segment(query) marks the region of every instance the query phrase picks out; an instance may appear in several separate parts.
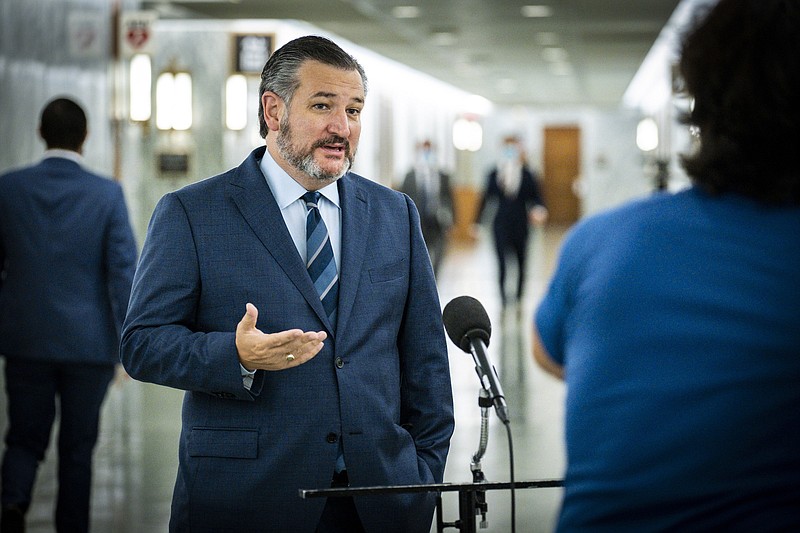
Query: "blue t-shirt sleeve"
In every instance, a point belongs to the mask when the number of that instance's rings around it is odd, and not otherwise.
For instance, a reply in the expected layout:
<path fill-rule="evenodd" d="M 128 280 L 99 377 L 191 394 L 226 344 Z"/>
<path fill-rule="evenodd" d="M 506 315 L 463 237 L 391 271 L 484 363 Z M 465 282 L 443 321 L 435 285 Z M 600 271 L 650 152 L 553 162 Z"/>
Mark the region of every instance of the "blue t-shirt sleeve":
<path fill-rule="evenodd" d="M 567 312 L 567 301 L 566 288 L 563 282 L 563 275 L 559 276 L 560 268 L 551 281 L 548 291 L 538 307 L 535 316 L 535 325 L 543 345 L 550 357 L 560 365 L 564 366 L 563 339 L 563 332 L 564 318 Z"/>
<path fill-rule="evenodd" d="M 589 251 L 586 246 L 585 230 L 583 224 L 579 224 L 569 233 L 564 238 L 557 266 L 545 295 L 535 312 L 534 323 L 543 345 L 552 359 L 560 365 L 565 366 L 566 331 L 567 321 L 572 308 L 579 278 L 579 270 L 584 262 L 583 258 Z"/>

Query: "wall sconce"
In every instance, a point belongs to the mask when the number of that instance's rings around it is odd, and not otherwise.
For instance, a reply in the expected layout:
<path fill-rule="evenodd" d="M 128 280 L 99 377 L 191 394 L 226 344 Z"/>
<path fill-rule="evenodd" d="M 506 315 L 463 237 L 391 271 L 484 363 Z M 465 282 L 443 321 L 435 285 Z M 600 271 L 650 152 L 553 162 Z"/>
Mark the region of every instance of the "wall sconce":
<path fill-rule="evenodd" d="M 159 75 L 156 84 L 156 127 L 161 130 L 188 130 L 192 124 L 192 78 L 188 72 L 172 71 L 165 71 Z"/>
<path fill-rule="evenodd" d="M 247 124 L 247 80 L 245 76 L 241 74 L 235 74 L 228 77 L 226 84 L 226 127 L 231 130 L 239 131 L 244 129 Z"/>
<path fill-rule="evenodd" d="M 454 122 L 453 129 L 453 143 L 455 148 L 459 150 L 464 150 L 472 152 L 478 151 L 482 145 L 482 127 L 477 121 L 466 118 L 459 118 Z"/>
<path fill-rule="evenodd" d="M 129 117 L 131 121 L 138 122 L 147 122 L 151 117 L 151 94 L 152 76 L 150 55 L 144 54 L 135 54 L 130 60 L 129 85 L 130 90 L 129 101 Z"/>
<path fill-rule="evenodd" d="M 638 123 L 636 133 L 636 144 L 639 149 L 644 152 L 649 152 L 655 150 L 659 144 L 659 137 L 658 126 L 656 122 L 653 118 L 648 117 L 643 119 Z"/>

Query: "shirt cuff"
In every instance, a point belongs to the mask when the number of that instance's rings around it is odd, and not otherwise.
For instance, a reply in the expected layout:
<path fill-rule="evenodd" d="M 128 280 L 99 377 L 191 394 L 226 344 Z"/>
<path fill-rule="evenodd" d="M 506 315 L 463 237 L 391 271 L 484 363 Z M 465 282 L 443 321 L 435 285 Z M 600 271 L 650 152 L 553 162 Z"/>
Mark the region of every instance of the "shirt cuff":
<path fill-rule="evenodd" d="M 257 370 L 251 370 L 253 371 L 247 370 L 240 362 L 240 369 L 244 388 L 249 391 L 251 389 L 254 379 L 254 375 Z"/>

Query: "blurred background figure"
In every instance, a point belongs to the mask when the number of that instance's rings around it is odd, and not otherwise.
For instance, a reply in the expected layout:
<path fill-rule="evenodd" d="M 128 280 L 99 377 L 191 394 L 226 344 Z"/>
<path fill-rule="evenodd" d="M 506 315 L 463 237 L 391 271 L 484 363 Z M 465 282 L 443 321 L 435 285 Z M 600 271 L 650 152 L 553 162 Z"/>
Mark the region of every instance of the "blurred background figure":
<path fill-rule="evenodd" d="M 86 532 L 89 528 L 93 452 L 98 437 L 101 406 L 119 361 L 119 336 L 127 306 L 138 253 L 121 185 L 83 167 L 82 150 L 88 132 L 85 111 L 71 99 L 57 98 L 47 104 L 41 114 L 39 133 L 48 148 L 41 162 L 0 176 L 0 352 L 5 358 L 5 378 L 8 406 L 8 423 L 2 467 L 2 514 L 0 522 L 1 533 L 25 532 L 25 520 L 40 462 L 44 459 L 57 411 L 60 419 L 58 434 L 58 490 L 54 521 L 58 532 Z"/>
<path fill-rule="evenodd" d="M 410 196 L 416 205 L 420 214 L 422 231 L 433 266 L 434 272 L 437 276 L 447 247 L 448 233 L 453 223 L 453 204 L 449 175 L 439 167 L 436 154 L 431 141 L 426 139 L 417 145 L 414 164 L 405 176 L 400 190 Z"/>
<path fill-rule="evenodd" d="M 567 471 L 558 531 L 600 532 L 683 531 L 800 531 L 800 217 L 800 178 L 796 154 L 800 139 L 800 31 L 800 4 L 795 0 L 724 0 L 697 13 L 694 25 L 683 37 L 679 69 L 694 104 L 682 120 L 699 133 L 699 146 L 682 160 L 694 186 L 673 194 L 659 193 L 583 220 L 565 238 L 555 274 L 534 318 L 540 341 L 534 343 L 534 357 L 544 369 L 567 381 L 566 424 Z"/>
<path fill-rule="evenodd" d="M 537 177 L 529 167 L 520 138 L 514 134 L 503 138 L 497 165 L 489 172 L 481 204 L 478 211 L 479 221 L 489 205 L 493 204 L 494 213 L 492 227 L 499 272 L 499 288 L 503 306 L 521 302 L 525 281 L 527 250 L 531 224 L 540 225 L 545 223 L 548 215 L 540 189 Z M 507 257 L 510 253 L 514 259 L 517 267 L 517 279 L 516 290 L 509 294 L 506 289 L 507 267 Z"/>

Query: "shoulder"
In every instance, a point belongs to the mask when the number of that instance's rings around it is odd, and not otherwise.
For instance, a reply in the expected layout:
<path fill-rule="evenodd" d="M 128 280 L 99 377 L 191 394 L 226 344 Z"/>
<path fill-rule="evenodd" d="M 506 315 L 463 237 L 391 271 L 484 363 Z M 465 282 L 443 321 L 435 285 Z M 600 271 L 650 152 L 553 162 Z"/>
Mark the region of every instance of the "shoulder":
<path fill-rule="evenodd" d="M 229 181 L 231 170 L 221 174 L 215 175 L 184 186 L 172 192 L 175 195 L 184 198 L 190 198 L 204 195 L 217 189 L 223 188 Z"/>
<path fill-rule="evenodd" d="M 92 186 L 102 188 L 108 191 L 116 192 L 122 190 L 121 184 L 109 176 L 92 171 L 81 166 L 81 169 L 83 178 L 92 184 Z"/>
<path fill-rule="evenodd" d="M 652 217 L 660 213 L 667 213 L 679 209 L 689 201 L 689 191 L 682 191 L 677 193 L 657 193 L 643 197 L 630 199 L 619 205 L 601 211 L 582 220 L 578 225 L 585 225 L 594 226 L 598 225 L 635 224 L 646 218 Z"/>
<path fill-rule="evenodd" d="M 36 164 L 24 166 L 20 166 L 6 170 L 6 171 L 0 174 L 0 182 L 6 183 L 10 183 L 17 180 L 22 179 L 31 174 L 35 173 L 42 163 L 36 163 Z"/>
<path fill-rule="evenodd" d="M 226 188 L 231 182 L 235 169 L 232 169 L 217 175 L 212 176 L 184 186 L 179 189 L 168 193 L 164 195 L 164 199 L 170 198 L 178 200 L 182 204 L 186 205 L 202 203 L 206 204 L 224 200 L 225 196 L 224 192 Z"/>
<path fill-rule="evenodd" d="M 645 197 L 630 200 L 622 204 L 583 218 L 570 229 L 565 238 L 562 247 L 565 250 L 583 249 L 590 253 L 596 252 L 622 240 L 644 242 L 652 241 L 652 236 L 673 230 L 675 226 L 683 223 L 692 216 L 693 193 L 690 189 L 676 193 L 658 193 Z"/>
<path fill-rule="evenodd" d="M 357 197 L 361 197 L 365 200 L 377 200 L 385 202 L 401 204 L 406 202 L 408 196 L 404 193 L 391 188 L 354 173 L 350 172 L 341 179 L 342 188 L 349 193 L 354 193 Z"/>
<path fill-rule="evenodd" d="M 185 186 L 171 194 L 187 200 L 194 198 L 208 198 L 209 194 L 221 193 L 229 186 L 242 189 L 254 187 L 266 186 L 266 181 L 259 166 L 259 161 L 265 151 L 264 147 L 258 147 L 239 165 L 220 173 Z"/>

